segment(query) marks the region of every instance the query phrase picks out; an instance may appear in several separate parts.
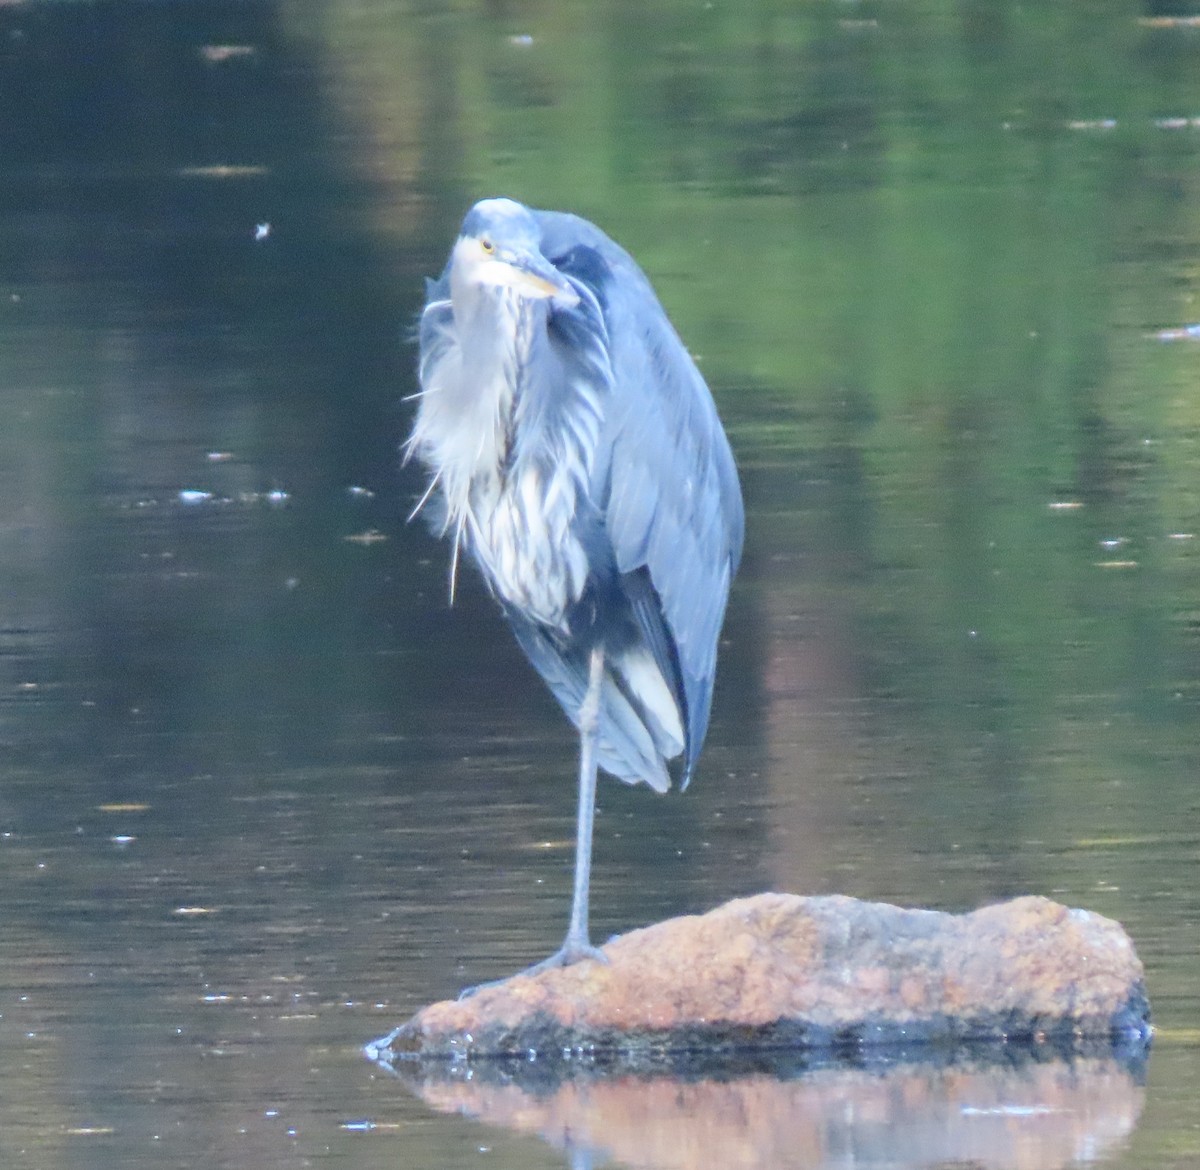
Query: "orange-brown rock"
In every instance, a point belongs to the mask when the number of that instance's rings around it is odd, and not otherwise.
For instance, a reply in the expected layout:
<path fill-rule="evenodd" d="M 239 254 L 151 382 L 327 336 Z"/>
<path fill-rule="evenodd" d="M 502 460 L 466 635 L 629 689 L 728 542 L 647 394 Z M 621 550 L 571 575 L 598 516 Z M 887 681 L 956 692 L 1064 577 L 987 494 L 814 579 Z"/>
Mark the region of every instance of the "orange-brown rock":
<path fill-rule="evenodd" d="M 610 1052 L 651 1054 L 685 1050 L 711 1052 L 747 1047 L 836 1047 L 851 1045 L 1149 1035 L 1149 1011 L 1142 982 L 1143 969 L 1127 933 L 1114 921 L 1038 897 L 1026 897 L 961 915 L 902 908 L 848 898 L 764 894 L 728 903 L 704 915 L 677 918 L 612 939 L 603 949 L 609 963 L 587 962 L 487 986 L 465 1000 L 434 1003 L 366 1050 L 373 1058 L 389 1061 L 405 1055 L 455 1057 L 518 1054 L 528 1057 Z"/>

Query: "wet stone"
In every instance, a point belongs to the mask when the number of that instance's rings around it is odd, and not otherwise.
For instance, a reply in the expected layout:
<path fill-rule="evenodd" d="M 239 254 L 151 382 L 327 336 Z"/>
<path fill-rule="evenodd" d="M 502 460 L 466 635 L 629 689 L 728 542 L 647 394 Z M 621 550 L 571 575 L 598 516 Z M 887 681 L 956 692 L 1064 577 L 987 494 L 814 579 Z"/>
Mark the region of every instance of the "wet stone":
<path fill-rule="evenodd" d="M 859 901 L 848 897 L 813 897 L 768 893 L 730 902 L 706 914 L 676 918 L 614 938 L 603 947 L 609 963 L 586 962 L 488 986 L 466 1000 L 437 1002 L 421 1010 L 389 1036 L 366 1047 L 369 1057 L 389 1063 L 405 1058 L 518 1056 L 555 1059 L 611 1053 L 634 1058 L 684 1052 L 714 1053 L 769 1048 L 819 1049 L 977 1042 L 1145 1041 L 1151 1033 L 1142 964 L 1122 926 L 1097 914 L 1031 895 L 959 915 Z"/>

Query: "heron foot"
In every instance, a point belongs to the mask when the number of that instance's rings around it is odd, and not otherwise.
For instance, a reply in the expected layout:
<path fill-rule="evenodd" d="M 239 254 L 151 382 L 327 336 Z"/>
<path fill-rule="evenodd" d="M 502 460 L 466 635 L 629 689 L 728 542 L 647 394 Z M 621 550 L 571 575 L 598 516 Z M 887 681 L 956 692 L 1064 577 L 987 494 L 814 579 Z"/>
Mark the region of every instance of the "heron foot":
<path fill-rule="evenodd" d="M 593 961 L 607 965 L 609 960 L 602 950 L 586 941 L 576 941 L 568 939 L 558 951 L 546 958 L 506 978 L 486 982 L 464 988 L 456 998 L 460 1001 L 469 998 L 483 990 L 503 984 L 514 978 L 525 976 L 533 977 L 549 970 L 570 966 L 583 961 Z"/>

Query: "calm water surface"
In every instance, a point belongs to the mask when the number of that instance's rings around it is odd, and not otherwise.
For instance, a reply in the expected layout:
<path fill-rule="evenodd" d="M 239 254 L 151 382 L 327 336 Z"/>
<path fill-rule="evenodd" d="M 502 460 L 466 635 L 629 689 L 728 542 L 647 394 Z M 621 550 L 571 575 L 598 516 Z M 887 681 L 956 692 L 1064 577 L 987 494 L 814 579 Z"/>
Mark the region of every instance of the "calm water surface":
<path fill-rule="evenodd" d="M 383 4 L 18 4 L 0 10 L 0 1162 L 29 1167 L 453 1166 L 688 1165 L 1195 1166 L 1200 1160 L 1200 796 L 1200 35 L 1171 8 L 1056 4 Z M 1138 942 L 1160 1035 L 1144 1074 L 1100 1063 L 1012 1070 L 811 1070 L 714 1082 L 570 1083 L 553 1096 L 391 1080 L 362 1060 L 359 1046 L 429 1000 L 521 966 L 558 945 L 570 892 L 574 738 L 474 581 L 447 607 L 445 551 L 406 517 L 421 484 L 397 463 L 414 389 L 408 328 L 466 205 L 499 192 L 595 217 L 639 256 L 714 387 L 742 468 L 749 521 L 747 558 L 732 599 L 712 728 L 697 782 L 684 798 L 606 786 L 598 818 L 592 916 L 599 936 L 766 888 L 852 895 L 955 910 L 1030 891 L 1118 917 Z"/>

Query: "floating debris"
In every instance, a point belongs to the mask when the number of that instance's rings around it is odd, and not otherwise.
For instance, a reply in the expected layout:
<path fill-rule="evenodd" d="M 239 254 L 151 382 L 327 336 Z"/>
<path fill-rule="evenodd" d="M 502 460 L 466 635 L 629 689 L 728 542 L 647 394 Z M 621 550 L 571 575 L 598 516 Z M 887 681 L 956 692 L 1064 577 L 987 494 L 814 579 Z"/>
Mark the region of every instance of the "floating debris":
<path fill-rule="evenodd" d="M 1052 501 L 1046 506 L 1053 511 L 1072 511 L 1081 509 L 1085 506 L 1082 501 L 1074 500 L 1060 500 L 1058 501 Z"/>
<path fill-rule="evenodd" d="M 533 46 L 535 42 L 534 37 L 530 34 L 515 34 L 508 37 L 508 43 L 512 46 L 520 48 L 528 48 Z"/>
<path fill-rule="evenodd" d="M 267 505 L 273 507 L 283 506 L 291 502 L 292 496 L 288 490 L 280 488 L 271 489 L 267 491 L 239 491 L 236 496 L 222 495 L 203 489 L 184 488 L 176 492 L 175 501 L 186 506 L 194 506 L 208 504 L 227 506 L 238 505 L 246 507 Z M 148 499 L 136 502 L 136 507 L 153 507 L 159 504 L 158 500 Z"/>
<path fill-rule="evenodd" d="M 1173 115 L 1151 119 L 1151 125 L 1157 129 L 1172 131 L 1191 129 L 1200 129 L 1200 116 Z M 1119 124 L 1116 118 L 1100 118 L 1096 119 L 1078 119 L 1070 120 L 1065 124 L 1069 130 L 1087 132 L 1105 132 L 1117 129 Z"/>
<path fill-rule="evenodd" d="M 1155 846 L 1161 843 L 1162 837 L 1156 834 L 1090 837 L 1075 839 L 1071 844 L 1071 848 L 1088 850 L 1126 846 Z"/>
<path fill-rule="evenodd" d="M 1137 24 L 1142 27 L 1159 29 L 1174 28 L 1195 28 L 1200 27 L 1200 15 L 1181 15 L 1179 16 L 1164 16 L 1142 17 L 1137 18 Z"/>
<path fill-rule="evenodd" d="M 226 451 L 213 450 L 206 453 L 206 460 L 210 463 L 222 463 L 231 461 L 233 458 L 233 453 Z"/>
<path fill-rule="evenodd" d="M 136 836 L 127 834 L 120 834 L 110 837 L 110 841 L 115 845 L 121 848 L 127 847 L 137 840 Z"/>
<path fill-rule="evenodd" d="M 344 541 L 365 546 L 369 546 L 389 539 L 387 535 L 375 529 L 370 529 L 361 533 L 347 535 L 343 537 Z"/>
<path fill-rule="evenodd" d="M 98 805 L 96 810 L 106 813 L 123 813 L 147 811 L 150 807 L 149 803 L 141 802 L 111 802 Z"/>
<path fill-rule="evenodd" d="M 231 60 L 248 58 L 257 55 L 257 49 L 254 45 L 242 44 L 207 44 L 199 47 L 198 54 L 207 64 L 219 64 Z"/>
<path fill-rule="evenodd" d="M 1060 1114 L 1063 1110 L 1047 1106 L 1000 1105 L 991 1107 L 979 1107 L 963 1106 L 960 1111 L 962 1116 L 977 1116 L 1028 1117 Z"/>
<path fill-rule="evenodd" d="M 575 843 L 573 838 L 564 838 L 556 840 L 546 840 L 527 843 L 518 847 L 525 850 L 547 851 L 564 850 L 573 848 Z"/>
<path fill-rule="evenodd" d="M 254 238 L 257 243 L 265 240 L 270 236 L 271 230 L 271 224 L 267 221 L 256 223 L 254 234 Z"/>
<path fill-rule="evenodd" d="M 196 917 L 203 916 L 215 913 L 214 908 L 199 906 L 182 906 L 174 909 L 171 913 L 175 916 L 184 917 Z"/>
<path fill-rule="evenodd" d="M 1164 342 L 1170 342 L 1184 340 L 1200 340 L 1200 323 L 1165 328 L 1148 335 L 1155 339 Z"/>
<path fill-rule="evenodd" d="M 358 485 L 352 485 L 347 488 L 347 493 L 352 499 L 367 500 L 375 499 L 375 492 L 365 487 Z"/>
<path fill-rule="evenodd" d="M 176 173 L 181 177 L 213 179 L 224 179 L 254 177 L 262 177 L 270 174 L 270 169 L 263 165 L 239 164 L 214 164 L 212 165 L 196 165 L 179 168 Z"/>

